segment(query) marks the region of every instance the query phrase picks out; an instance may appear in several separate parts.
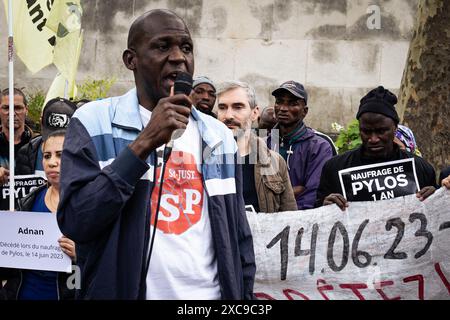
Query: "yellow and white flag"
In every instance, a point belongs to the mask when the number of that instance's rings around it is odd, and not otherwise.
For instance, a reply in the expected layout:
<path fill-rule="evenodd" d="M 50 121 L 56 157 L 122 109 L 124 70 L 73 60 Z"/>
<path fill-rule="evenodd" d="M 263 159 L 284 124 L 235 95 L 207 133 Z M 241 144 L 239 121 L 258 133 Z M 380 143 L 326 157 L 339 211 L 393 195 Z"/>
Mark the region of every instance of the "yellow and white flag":
<path fill-rule="evenodd" d="M 66 98 L 74 97 L 75 91 L 75 80 L 83 39 L 83 32 L 81 29 L 81 24 L 82 8 L 79 0 L 60 0 L 54 2 L 50 14 L 46 23 L 46 27 L 56 34 L 56 41 L 54 49 L 53 64 L 58 68 L 60 75 L 57 75 L 48 93 L 47 98 L 53 98 L 59 96 L 64 97 L 64 91 L 67 93 Z M 61 86 L 55 84 L 61 82 L 66 82 L 65 91 L 55 90 L 60 93 L 56 96 L 53 89 Z M 63 77 L 66 80 L 62 81 Z"/>
<path fill-rule="evenodd" d="M 59 71 L 48 91 L 45 102 L 46 103 L 50 100 L 57 97 L 74 98 L 77 93 L 75 78 L 83 40 L 83 29 L 78 36 L 78 32 L 74 32 L 72 36 L 77 36 L 77 41 L 70 40 L 66 39 L 59 43 L 59 47 L 61 50 L 55 50 L 55 60 L 59 63 L 55 63 L 59 70 Z M 63 52 L 69 53 L 67 55 Z M 63 47 L 67 46 L 67 48 Z"/>
<path fill-rule="evenodd" d="M 77 88 L 73 82 L 72 85 L 68 84 L 65 77 L 60 73 L 58 73 L 52 83 L 47 93 L 44 105 L 49 101 L 54 98 L 67 96 L 68 98 L 75 97 L 77 94 Z"/>
<path fill-rule="evenodd" d="M 45 26 L 51 30 L 56 33 L 59 38 L 64 38 L 68 34 L 75 31 L 79 31 L 81 28 L 81 18 L 83 13 L 81 5 L 79 0 L 56 0 L 53 4 Z"/>
<path fill-rule="evenodd" d="M 29 70 L 33 73 L 37 72 L 53 62 L 53 48 L 56 38 L 56 33 L 45 27 L 47 19 L 51 10 L 51 2 L 46 0 L 12 0 L 13 9 L 13 29 L 15 46 L 17 54 Z M 8 10 L 8 0 L 4 0 L 4 4 L 7 14 Z"/>
<path fill-rule="evenodd" d="M 82 9 L 79 0 L 63 0 L 55 1 L 45 26 L 56 34 L 56 42 L 54 50 L 54 55 L 53 62 L 60 72 L 64 76 L 69 80 L 74 79 L 78 63 L 79 54 L 78 49 L 82 40 L 81 35 L 81 23 Z"/>

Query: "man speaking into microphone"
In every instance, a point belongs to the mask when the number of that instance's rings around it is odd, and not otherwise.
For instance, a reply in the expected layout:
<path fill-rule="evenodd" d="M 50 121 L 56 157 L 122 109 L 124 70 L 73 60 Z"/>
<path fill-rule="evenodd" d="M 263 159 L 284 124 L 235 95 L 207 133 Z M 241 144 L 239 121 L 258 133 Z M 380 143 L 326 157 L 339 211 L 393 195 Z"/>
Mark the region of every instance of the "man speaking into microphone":
<path fill-rule="evenodd" d="M 193 41 L 186 25 L 180 17 L 168 10 L 152 10 L 137 18 L 129 30 L 127 49 L 123 52 L 123 61 L 126 67 L 133 72 L 136 87 L 123 96 L 87 103 L 74 114 L 68 129 L 62 157 L 60 205 L 58 209 L 58 222 L 62 232 L 77 243 L 78 264 L 81 270 L 81 287 L 77 292 L 78 299 L 253 299 L 253 285 L 255 273 L 255 262 L 251 232 L 246 218 L 242 194 L 241 172 L 235 164 L 237 148 L 231 132 L 220 122 L 197 111 L 189 98 L 189 83 L 194 71 Z"/>

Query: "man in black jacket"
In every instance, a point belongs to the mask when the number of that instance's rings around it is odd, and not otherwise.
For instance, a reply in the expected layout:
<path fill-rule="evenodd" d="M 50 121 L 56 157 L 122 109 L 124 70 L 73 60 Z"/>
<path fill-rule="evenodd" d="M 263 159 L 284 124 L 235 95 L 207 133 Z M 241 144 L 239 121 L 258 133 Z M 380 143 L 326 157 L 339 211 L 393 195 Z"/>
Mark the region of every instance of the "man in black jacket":
<path fill-rule="evenodd" d="M 52 132 L 63 129 L 67 127 L 73 114 L 78 107 L 72 102 L 63 98 L 55 98 L 47 102 L 43 109 L 41 120 L 41 124 L 42 136 L 38 136 L 34 138 L 28 143 L 21 147 L 16 158 L 16 175 L 37 175 L 45 178 L 42 166 L 42 152 L 41 148 L 43 137 L 47 136 Z"/>
<path fill-rule="evenodd" d="M 0 95 L 0 122 L 1 126 L 0 135 L 0 186 L 8 182 L 9 174 L 9 142 L 10 138 L 9 117 L 9 89 L 4 89 Z M 29 142 L 33 134 L 32 130 L 25 125 L 25 119 L 28 112 L 27 100 L 25 95 L 20 89 L 14 88 L 14 133 L 15 157 L 17 160 L 17 151 L 24 145 Z M 7 209 L 5 208 L 0 208 L 1 209 Z"/>
<path fill-rule="evenodd" d="M 399 118 L 394 106 L 397 102 L 396 96 L 381 86 L 369 92 L 366 96 L 361 99 L 359 110 L 356 117 L 360 122 L 360 134 L 362 141 L 362 146 L 327 161 L 323 168 L 317 195 L 316 206 L 329 205 L 335 203 L 343 210 L 348 207 L 348 203 L 346 199 L 343 195 L 339 179 L 339 171 L 344 169 L 361 166 L 381 163 L 410 158 L 414 158 L 416 172 L 419 184 L 423 188 L 417 192 L 417 197 L 422 201 L 434 193 L 436 185 L 436 175 L 433 167 L 422 158 L 401 150 L 394 142 L 395 133 L 399 122 Z"/>

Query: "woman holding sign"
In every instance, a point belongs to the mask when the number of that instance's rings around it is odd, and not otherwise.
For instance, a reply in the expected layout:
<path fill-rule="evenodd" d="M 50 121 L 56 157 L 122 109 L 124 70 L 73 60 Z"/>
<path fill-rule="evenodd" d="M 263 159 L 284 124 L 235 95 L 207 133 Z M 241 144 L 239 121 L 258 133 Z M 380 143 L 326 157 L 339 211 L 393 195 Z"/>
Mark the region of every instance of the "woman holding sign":
<path fill-rule="evenodd" d="M 57 300 L 74 298 L 74 290 L 69 290 L 67 286 L 67 278 L 70 274 L 47 271 L 29 270 L 9 269 L 11 273 L 3 290 L 8 300 Z M 47 212 L 55 215 L 59 201 L 59 187 L 61 156 L 63 147 L 65 131 L 62 130 L 54 132 L 43 138 L 42 150 L 43 152 L 43 167 L 49 184 L 40 187 L 36 189 L 19 202 L 19 210 L 43 213 Z M 75 243 L 63 235 L 58 241 L 62 251 L 70 257 L 74 263 L 76 259 L 75 247 Z"/>

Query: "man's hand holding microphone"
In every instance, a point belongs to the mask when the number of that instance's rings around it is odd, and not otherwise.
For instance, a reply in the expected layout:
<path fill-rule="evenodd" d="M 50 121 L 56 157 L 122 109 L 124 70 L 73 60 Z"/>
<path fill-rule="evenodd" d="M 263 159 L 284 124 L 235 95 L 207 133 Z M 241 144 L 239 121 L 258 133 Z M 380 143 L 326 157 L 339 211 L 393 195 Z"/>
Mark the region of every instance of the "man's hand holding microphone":
<path fill-rule="evenodd" d="M 134 142 L 130 144 L 130 149 L 141 159 L 145 161 L 151 153 L 163 144 L 167 144 L 164 154 L 165 162 L 170 155 L 173 144 L 173 135 L 176 130 L 185 130 L 188 124 L 191 110 L 192 102 L 189 96 L 192 89 L 192 75 L 180 71 L 177 75 L 169 97 L 160 99 L 156 107 L 153 109 L 151 118 L 148 124 L 143 130 Z"/>

